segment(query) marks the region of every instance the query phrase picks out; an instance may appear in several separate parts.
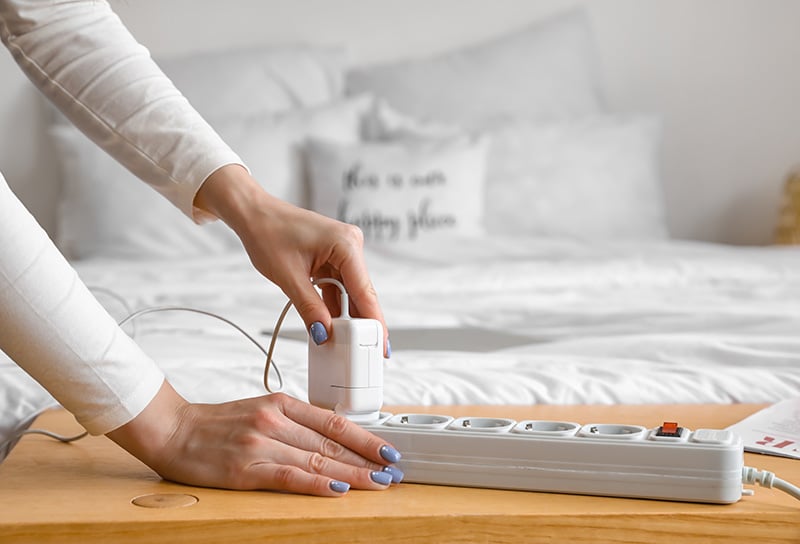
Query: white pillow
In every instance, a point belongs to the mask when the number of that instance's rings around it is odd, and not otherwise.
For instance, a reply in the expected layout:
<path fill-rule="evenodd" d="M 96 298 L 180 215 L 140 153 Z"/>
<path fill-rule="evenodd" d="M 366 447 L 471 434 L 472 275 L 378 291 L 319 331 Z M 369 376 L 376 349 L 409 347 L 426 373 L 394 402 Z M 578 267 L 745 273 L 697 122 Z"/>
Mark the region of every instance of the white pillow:
<path fill-rule="evenodd" d="M 202 116 L 210 122 L 233 117 L 246 117 L 256 114 L 282 112 L 302 108 L 320 106 L 341 98 L 343 94 L 345 68 L 347 57 L 344 48 L 312 46 L 269 46 L 196 53 L 155 60 L 162 70 Z M 48 102 L 51 120 L 54 124 L 71 124 L 58 110 Z"/>
<path fill-rule="evenodd" d="M 369 92 L 386 99 L 391 105 L 402 112 L 419 118 L 453 122 L 469 127 L 509 118 L 548 118 L 599 112 L 601 108 L 599 72 L 592 34 L 584 10 L 574 10 L 533 24 L 512 34 L 481 44 L 435 57 L 351 70 L 346 77 L 346 92 L 357 93 Z"/>
<path fill-rule="evenodd" d="M 442 140 L 423 140 L 385 143 L 342 144 L 312 139 L 306 147 L 310 170 L 312 210 L 358 226 L 363 230 L 366 243 L 403 242 L 420 240 L 431 235 L 475 235 L 483 232 L 483 189 L 487 143 L 485 139 L 461 137 Z"/>
<path fill-rule="evenodd" d="M 309 207 L 308 183 L 303 154 L 303 145 L 308 138 L 318 138 L 345 143 L 360 142 L 364 119 L 374 106 L 372 96 L 362 95 L 323 106 L 301 109 L 279 114 L 262 114 L 243 119 L 211 122 L 230 146 L 238 152 L 253 174 L 271 194 L 301 207 Z"/>
<path fill-rule="evenodd" d="M 444 139 L 456 137 L 465 134 L 466 130 L 457 124 L 428 119 L 423 120 L 398 111 L 388 104 L 385 99 L 374 99 L 372 106 L 365 115 L 362 123 L 364 139 L 370 141 L 394 141 L 406 139 Z"/>
<path fill-rule="evenodd" d="M 489 131 L 492 141 L 489 164 L 486 218 L 488 232 L 510 234 L 523 233 L 550 236 L 572 236 L 587 239 L 665 239 L 667 235 L 659 166 L 660 124 L 654 117 L 601 115 L 577 119 L 547 122 L 515 122 Z"/>
<path fill-rule="evenodd" d="M 57 244 L 69 258 L 105 257 L 122 258 L 176 258 L 222 252 L 239 247 L 238 238 L 220 221 L 198 227 L 165 199 L 129 172 L 72 126 L 58 125 L 50 128 L 62 177 L 62 194 L 58 209 Z M 359 141 L 363 114 L 370 106 L 370 97 L 358 97 L 329 105 L 276 114 L 263 114 L 214 122 L 215 127 L 226 141 L 242 158 L 255 178 L 273 195 L 299 205 L 307 205 L 307 177 L 303 167 L 301 145 L 310 135 L 346 142 Z"/>
<path fill-rule="evenodd" d="M 661 239 L 668 237 L 660 175 L 660 124 L 655 116 L 598 114 L 553 121 L 512 121 L 489 126 L 477 131 L 490 139 L 486 188 L 486 225 L 488 233 L 554 236 L 573 236 L 592 239 L 626 238 Z M 461 133 L 461 128 L 451 124 L 421 121 L 400 113 L 381 102 L 374 108 L 366 125 L 372 138 L 383 141 L 420 137 L 441 138 Z"/>
<path fill-rule="evenodd" d="M 209 120 L 231 116 L 246 116 L 259 113 L 272 112 L 322 105 L 342 96 L 346 56 L 342 48 L 303 46 L 263 46 L 254 48 L 207 52 L 157 60 L 160 67 L 199 112 Z"/>

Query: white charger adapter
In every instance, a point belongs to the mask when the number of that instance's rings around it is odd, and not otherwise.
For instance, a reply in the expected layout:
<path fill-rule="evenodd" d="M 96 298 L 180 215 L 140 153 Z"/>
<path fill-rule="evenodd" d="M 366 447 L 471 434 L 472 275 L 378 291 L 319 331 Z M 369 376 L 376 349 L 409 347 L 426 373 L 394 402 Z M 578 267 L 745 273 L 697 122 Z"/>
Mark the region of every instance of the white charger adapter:
<path fill-rule="evenodd" d="M 378 320 L 350 317 L 348 299 L 344 286 L 335 279 L 326 278 L 318 280 L 316 284 L 330 283 L 338 287 L 342 295 L 341 303 L 342 315 L 333 319 L 329 338 L 325 343 L 318 345 L 309 337 L 308 344 L 308 394 L 310 403 L 321 408 L 330 409 L 356 422 L 367 423 L 378 420 L 383 402 L 384 337 L 382 324 Z"/>

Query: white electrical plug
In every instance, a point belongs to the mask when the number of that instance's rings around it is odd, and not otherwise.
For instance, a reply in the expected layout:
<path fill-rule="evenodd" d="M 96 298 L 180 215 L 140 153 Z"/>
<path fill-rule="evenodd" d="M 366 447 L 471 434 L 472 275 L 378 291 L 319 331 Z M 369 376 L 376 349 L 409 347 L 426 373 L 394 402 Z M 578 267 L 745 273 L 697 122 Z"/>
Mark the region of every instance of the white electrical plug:
<path fill-rule="evenodd" d="M 308 392 L 310 404 L 332 410 L 356 422 L 367 423 L 378 420 L 383 402 L 384 337 L 382 324 L 374 319 L 350 318 L 346 292 L 340 282 L 330 279 L 322 279 L 315 283 L 331 283 L 338 286 L 342 294 L 342 316 L 333 319 L 329 339 L 319 346 L 309 336 L 308 345 Z"/>

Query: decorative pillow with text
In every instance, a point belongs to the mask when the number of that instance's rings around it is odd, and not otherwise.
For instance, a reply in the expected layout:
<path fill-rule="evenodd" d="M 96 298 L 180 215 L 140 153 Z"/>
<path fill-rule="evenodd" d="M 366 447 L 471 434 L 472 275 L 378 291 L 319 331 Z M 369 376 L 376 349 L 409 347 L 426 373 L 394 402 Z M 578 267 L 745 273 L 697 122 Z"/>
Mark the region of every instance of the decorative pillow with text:
<path fill-rule="evenodd" d="M 360 227 L 368 244 L 419 240 L 431 234 L 439 236 L 450 234 L 461 236 L 477 235 L 483 232 L 484 184 L 488 143 L 486 139 L 461 137 L 438 140 L 409 140 L 394 142 L 374 142 L 351 145 L 312 139 L 305 148 L 309 167 L 312 210 Z"/>

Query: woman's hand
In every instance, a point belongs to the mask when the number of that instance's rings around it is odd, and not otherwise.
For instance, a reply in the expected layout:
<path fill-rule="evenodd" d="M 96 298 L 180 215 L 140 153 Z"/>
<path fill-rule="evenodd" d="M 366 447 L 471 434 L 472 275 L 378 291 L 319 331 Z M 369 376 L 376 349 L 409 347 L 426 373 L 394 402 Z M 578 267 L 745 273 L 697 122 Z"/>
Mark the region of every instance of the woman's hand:
<path fill-rule="evenodd" d="M 310 280 L 328 277 L 341 280 L 349 294 L 353 316 L 377 319 L 384 325 L 385 357 L 390 355 L 387 327 L 375 291 L 368 274 L 363 253 L 363 235 L 358 228 L 289 204 L 266 193 L 242 166 L 228 165 L 214 172 L 202 185 L 195 198 L 195 206 L 219 217 L 237 233 L 256 268 L 266 277 L 279 286 L 294 304 L 314 340 L 319 344 L 327 340 L 331 325 L 331 315 L 339 313 L 338 291 L 330 286 L 323 288 L 323 303 Z"/>
<path fill-rule="evenodd" d="M 215 405 L 188 403 L 166 381 L 152 402 L 132 421 L 106 435 L 166 479 L 191 485 L 242 490 L 269 489 L 324 496 L 340 496 L 350 488 L 381 490 L 402 479 L 402 471 L 389 465 L 399 459 L 397 451 L 378 437 L 339 415 L 320 409 L 281 393 Z"/>

